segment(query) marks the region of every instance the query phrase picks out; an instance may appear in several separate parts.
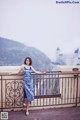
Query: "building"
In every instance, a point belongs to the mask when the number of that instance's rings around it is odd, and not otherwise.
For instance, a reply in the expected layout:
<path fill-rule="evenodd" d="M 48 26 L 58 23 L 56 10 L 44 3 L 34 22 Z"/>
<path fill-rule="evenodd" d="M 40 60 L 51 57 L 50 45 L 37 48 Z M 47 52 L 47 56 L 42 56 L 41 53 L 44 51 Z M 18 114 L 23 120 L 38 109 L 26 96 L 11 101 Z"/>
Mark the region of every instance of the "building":
<path fill-rule="evenodd" d="M 76 49 L 73 54 L 63 54 L 60 49 L 61 48 L 57 48 L 56 51 L 56 62 L 55 63 L 59 65 L 80 65 L 80 49 Z"/>

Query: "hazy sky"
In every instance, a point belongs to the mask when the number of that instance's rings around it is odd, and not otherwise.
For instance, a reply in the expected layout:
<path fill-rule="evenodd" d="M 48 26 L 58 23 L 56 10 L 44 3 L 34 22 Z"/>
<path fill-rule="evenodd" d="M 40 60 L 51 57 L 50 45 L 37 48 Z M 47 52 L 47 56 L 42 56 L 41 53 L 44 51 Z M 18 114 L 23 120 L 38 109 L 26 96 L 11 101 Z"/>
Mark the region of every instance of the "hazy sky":
<path fill-rule="evenodd" d="M 56 0 L 5 0 L 0 0 L 0 36 L 22 42 L 28 46 L 33 46 L 37 48 L 43 52 L 47 55 L 52 59 L 54 59 L 57 46 L 58 47 L 60 47 L 62 52 L 65 53 L 73 53 L 76 48 L 79 47 L 80 47 L 80 4 L 56 4 Z M 57 1 L 61 1 L 59 0 L 57 0 Z"/>

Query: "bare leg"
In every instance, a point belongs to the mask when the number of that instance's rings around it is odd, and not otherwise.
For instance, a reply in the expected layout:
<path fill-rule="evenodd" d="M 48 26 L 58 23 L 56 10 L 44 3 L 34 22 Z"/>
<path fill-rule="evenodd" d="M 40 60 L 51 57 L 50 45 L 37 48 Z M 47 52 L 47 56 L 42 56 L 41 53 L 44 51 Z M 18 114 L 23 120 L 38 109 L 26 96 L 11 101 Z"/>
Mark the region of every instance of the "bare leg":
<path fill-rule="evenodd" d="M 25 108 L 27 105 L 27 100 L 25 99 L 23 104 Z"/>
<path fill-rule="evenodd" d="M 27 106 L 26 111 L 26 115 L 29 115 L 29 111 L 30 103 L 27 99 Z"/>

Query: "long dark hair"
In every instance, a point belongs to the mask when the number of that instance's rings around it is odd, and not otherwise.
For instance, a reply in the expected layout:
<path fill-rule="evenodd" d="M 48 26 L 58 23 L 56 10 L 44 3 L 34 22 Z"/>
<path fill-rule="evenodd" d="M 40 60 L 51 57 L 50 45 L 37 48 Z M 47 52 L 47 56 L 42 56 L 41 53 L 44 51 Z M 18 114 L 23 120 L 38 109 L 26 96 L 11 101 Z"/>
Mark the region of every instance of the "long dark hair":
<path fill-rule="evenodd" d="M 25 66 L 26 64 L 26 60 L 29 59 L 30 63 L 29 65 L 32 65 L 32 59 L 30 57 L 26 57 L 24 61 Z"/>

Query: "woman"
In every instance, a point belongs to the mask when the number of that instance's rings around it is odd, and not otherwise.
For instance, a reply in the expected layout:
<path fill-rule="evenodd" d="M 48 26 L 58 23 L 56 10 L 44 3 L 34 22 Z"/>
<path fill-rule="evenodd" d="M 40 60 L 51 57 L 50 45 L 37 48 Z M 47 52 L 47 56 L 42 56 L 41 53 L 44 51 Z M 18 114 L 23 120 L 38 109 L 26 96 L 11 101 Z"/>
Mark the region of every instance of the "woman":
<path fill-rule="evenodd" d="M 24 94 L 24 99 L 25 101 L 24 106 L 26 106 L 26 115 L 29 115 L 29 108 L 30 104 L 34 99 L 34 94 L 33 85 L 32 72 L 40 74 L 42 74 L 46 72 L 41 72 L 37 71 L 31 66 L 32 64 L 32 59 L 30 57 L 26 57 L 24 61 L 24 63 L 17 72 L 11 73 L 9 74 L 16 74 L 23 73 L 24 77 L 23 76 L 23 80 Z"/>

